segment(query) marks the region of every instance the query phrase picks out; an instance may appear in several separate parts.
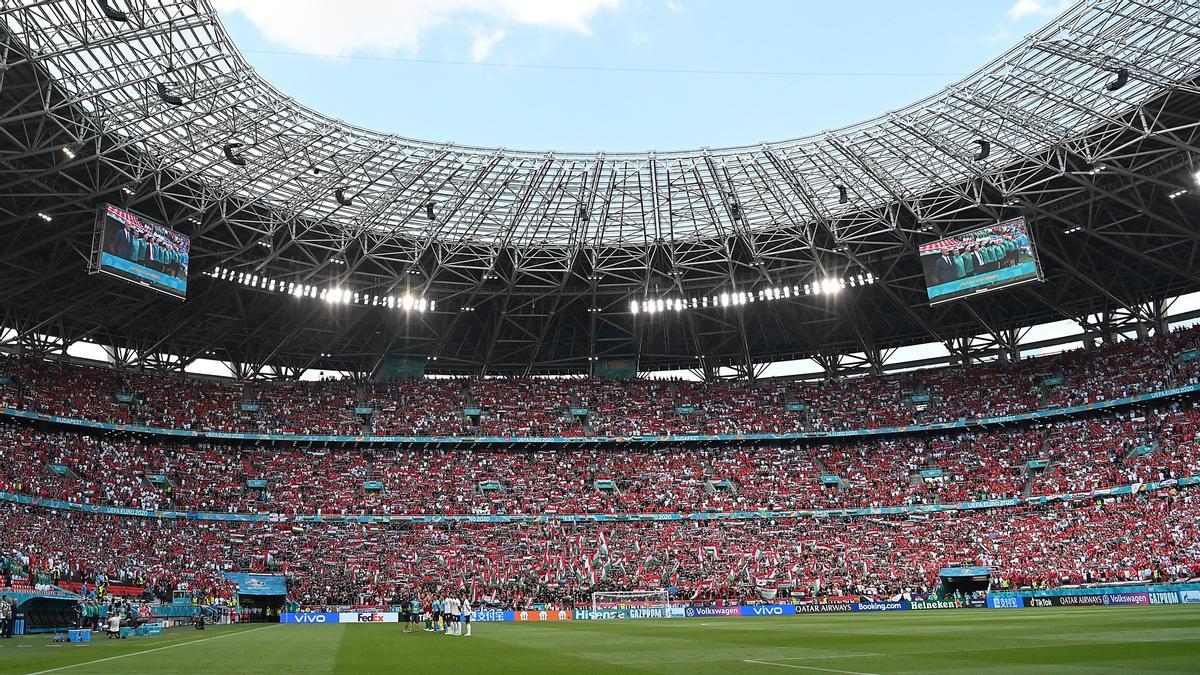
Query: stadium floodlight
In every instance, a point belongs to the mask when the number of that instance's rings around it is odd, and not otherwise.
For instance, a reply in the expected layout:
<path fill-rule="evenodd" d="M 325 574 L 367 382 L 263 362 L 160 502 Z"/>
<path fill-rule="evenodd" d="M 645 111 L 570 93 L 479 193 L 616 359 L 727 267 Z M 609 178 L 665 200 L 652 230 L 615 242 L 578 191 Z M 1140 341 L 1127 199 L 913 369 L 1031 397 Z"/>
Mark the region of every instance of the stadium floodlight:
<path fill-rule="evenodd" d="M 849 202 L 848 193 L 847 188 L 843 185 L 836 185 L 839 193 L 839 204 L 845 204 Z"/>
<path fill-rule="evenodd" d="M 1107 91 L 1116 91 L 1122 88 L 1128 83 L 1129 77 L 1129 69 L 1122 67 L 1111 71 L 1116 74 L 1116 78 L 1108 83 L 1105 87 Z"/>
<path fill-rule="evenodd" d="M 428 201 L 425 206 L 426 211 L 427 219 L 431 221 L 436 221 L 436 217 L 435 208 L 436 202 L 432 201 Z"/>
<path fill-rule="evenodd" d="M 980 161 L 985 159 L 990 155 L 991 143 L 985 139 L 976 139 L 974 142 L 980 147 L 974 158 L 975 161 Z"/>
<path fill-rule="evenodd" d="M 1181 196 L 1187 193 L 1187 188 L 1181 188 L 1168 194 L 1168 198 L 1172 200 L 1176 199 Z"/>
<path fill-rule="evenodd" d="M 237 142 L 233 142 L 227 143 L 223 146 L 223 152 L 227 160 L 231 163 L 237 166 L 245 166 L 248 162 L 236 151 L 240 148 L 244 146 L 244 144 Z"/>
<path fill-rule="evenodd" d="M 75 159 L 76 155 L 75 151 L 68 145 L 64 145 L 62 148 L 62 152 L 65 154 L 68 159 Z"/>
<path fill-rule="evenodd" d="M 1200 169 L 1193 174 L 1193 179 L 1195 183 L 1199 186 L 1200 186 Z"/>
<path fill-rule="evenodd" d="M 127 13 L 111 6 L 107 0 L 98 0 L 98 4 L 101 11 L 108 19 L 114 22 L 128 22 L 129 18 Z"/>
<path fill-rule="evenodd" d="M 49 215 L 44 212 L 37 212 L 37 216 L 46 222 L 52 222 L 53 218 Z"/>
<path fill-rule="evenodd" d="M 181 106 L 184 102 L 182 98 L 169 92 L 165 83 L 161 82 L 157 82 L 157 91 L 159 96 L 162 101 L 170 105 L 177 106 Z"/>
<path fill-rule="evenodd" d="M 346 197 L 344 188 L 339 187 L 335 190 L 334 195 L 337 202 L 343 206 L 351 206 L 354 201 L 350 198 Z"/>

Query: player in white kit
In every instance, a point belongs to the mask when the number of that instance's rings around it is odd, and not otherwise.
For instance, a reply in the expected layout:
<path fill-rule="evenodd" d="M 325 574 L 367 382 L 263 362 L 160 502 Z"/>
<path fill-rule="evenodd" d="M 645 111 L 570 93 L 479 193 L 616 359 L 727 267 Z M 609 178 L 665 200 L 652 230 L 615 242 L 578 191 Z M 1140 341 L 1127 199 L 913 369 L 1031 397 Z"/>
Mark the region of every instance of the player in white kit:
<path fill-rule="evenodd" d="M 459 635 L 459 600 L 455 597 L 451 595 L 446 598 L 444 605 L 445 618 L 447 622 L 446 635 Z"/>
<path fill-rule="evenodd" d="M 461 621 L 461 626 L 465 628 L 464 636 L 471 636 L 471 621 L 472 607 L 469 598 L 464 595 L 461 599 L 460 605 Z"/>

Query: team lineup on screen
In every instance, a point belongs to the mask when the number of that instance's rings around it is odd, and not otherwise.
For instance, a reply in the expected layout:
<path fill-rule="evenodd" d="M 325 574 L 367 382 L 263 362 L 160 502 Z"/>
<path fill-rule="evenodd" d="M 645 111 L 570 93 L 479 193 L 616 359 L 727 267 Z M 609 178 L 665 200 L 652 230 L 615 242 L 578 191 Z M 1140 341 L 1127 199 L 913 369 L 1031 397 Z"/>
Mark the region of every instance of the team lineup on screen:
<path fill-rule="evenodd" d="M 920 254 L 930 302 L 934 304 L 1012 285 L 1041 279 L 1041 271 L 1025 219 L 1020 217 L 920 246 Z"/>
<path fill-rule="evenodd" d="M 102 249 L 97 253 L 100 271 L 170 294 L 182 297 L 186 295 L 191 240 L 185 235 L 147 220 L 113 205 L 107 205 L 101 213 Z"/>
<path fill-rule="evenodd" d="M 1020 217 L 923 245 L 919 250 L 929 301 L 935 304 L 1030 281 L 1041 280 L 1042 274 L 1026 220 Z M 186 296 L 190 254 L 190 239 L 185 235 L 147 220 L 113 205 L 106 205 L 100 215 L 102 248 L 95 253 L 99 271 L 181 298 Z"/>

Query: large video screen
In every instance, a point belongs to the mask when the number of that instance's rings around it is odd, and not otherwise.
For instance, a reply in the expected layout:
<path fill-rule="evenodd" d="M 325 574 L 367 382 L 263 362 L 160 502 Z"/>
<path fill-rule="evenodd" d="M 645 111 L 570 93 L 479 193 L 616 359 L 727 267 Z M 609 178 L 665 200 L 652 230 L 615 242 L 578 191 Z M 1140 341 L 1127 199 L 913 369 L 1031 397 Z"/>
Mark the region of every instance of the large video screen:
<path fill-rule="evenodd" d="M 1027 222 L 1023 216 L 949 238 L 923 245 L 919 248 L 930 304 L 936 304 L 1031 281 L 1041 281 L 1042 274 Z"/>
<path fill-rule="evenodd" d="M 96 253 L 96 268 L 103 272 L 149 288 L 181 298 L 186 297 L 190 249 L 189 237 L 115 206 L 107 204 L 100 212 L 101 249 Z"/>

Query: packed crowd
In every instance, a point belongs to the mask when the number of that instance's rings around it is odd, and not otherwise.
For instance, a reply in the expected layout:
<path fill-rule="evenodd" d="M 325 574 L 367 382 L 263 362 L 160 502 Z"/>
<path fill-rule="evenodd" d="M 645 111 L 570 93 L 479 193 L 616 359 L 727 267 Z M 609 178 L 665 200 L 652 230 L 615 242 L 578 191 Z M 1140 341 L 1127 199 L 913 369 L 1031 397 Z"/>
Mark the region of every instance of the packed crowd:
<path fill-rule="evenodd" d="M 222 571 L 278 571 L 290 575 L 294 599 L 309 604 L 371 604 L 421 584 L 457 583 L 487 604 L 512 607 L 584 601 L 592 591 L 674 586 L 693 599 L 751 597 L 766 588 L 787 595 L 889 595 L 930 592 L 939 568 L 952 563 L 990 565 L 1000 586 L 1049 585 L 1086 581 L 1173 579 L 1200 575 L 1200 489 L 1104 499 L 896 517 L 562 524 L 297 524 L 286 518 L 244 524 L 95 515 L 0 503 L 0 584 L 132 583 L 163 599 L 183 587 L 209 598 L 229 597 Z M 643 513 L 805 509 L 940 503 L 1073 492 L 1200 474 L 1200 401 L 1181 399 L 1059 418 L 944 432 L 787 443 L 649 447 L 455 449 L 343 447 L 181 441 L 119 433 L 95 434 L 11 421 L 0 424 L 0 491 L 84 504 L 189 511 L 289 514 L 518 514 Z M 1194 329 L 1167 336 L 1043 359 L 817 383 L 730 383 L 505 379 L 423 380 L 389 383 L 214 383 L 16 359 L 0 360 L 0 404 L 81 418 L 179 428 L 309 433 L 470 434 L 527 436 L 591 434 L 772 432 L 873 427 L 996 415 L 1097 401 L 1200 381 Z"/>
<path fill-rule="evenodd" d="M 231 591 L 219 576 L 222 570 L 274 571 L 291 577 L 292 599 L 306 605 L 373 604 L 425 584 L 465 588 L 483 605 L 523 608 L 535 603 L 565 605 L 587 602 L 591 591 L 675 587 L 679 599 L 757 598 L 763 589 L 773 589 L 783 597 L 860 595 L 876 599 L 933 592 L 940 568 L 954 564 L 992 566 L 994 587 L 1054 586 L 1084 582 L 1173 580 L 1200 577 L 1200 490 L 1185 490 L 1047 505 L 933 514 L 919 519 L 882 518 L 810 519 L 767 521 L 433 526 L 369 524 L 256 525 L 214 524 L 64 513 L 31 507 L 0 506 L 0 549 L 22 551 L 28 565 L 20 572 L 87 581 L 99 575 L 164 589 L 181 585 L 220 596 Z"/>
<path fill-rule="evenodd" d="M 224 432 L 446 436 L 588 436 L 623 437 L 650 434 L 734 434 L 857 429 L 953 421 L 1101 401 L 1200 381 L 1196 360 L 1180 358 L 1198 345 L 1200 329 L 1189 329 L 1168 335 L 1035 359 L 826 381 L 697 382 L 638 380 L 496 378 L 492 379 L 425 379 L 391 382 L 216 382 L 12 358 L 1 359 L 0 404 L 7 407 L 108 422 Z"/>
<path fill-rule="evenodd" d="M 1200 403 L 1188 400 L 1062 419 L 1049 423 L 987 427 L 983 430 L 842 440 L 838 442 L 653 448 L 564 448 L 545 450 L 410 449 L 160 442 L 149 437 L 38 429 L 24 424 L 0 424 L 0 491 L 93 505 L 189 511 L 349 514 L 481 514 L 681 512 L 831 508 L 941 503 L 1074 492 L 1200 474 Z"/>

